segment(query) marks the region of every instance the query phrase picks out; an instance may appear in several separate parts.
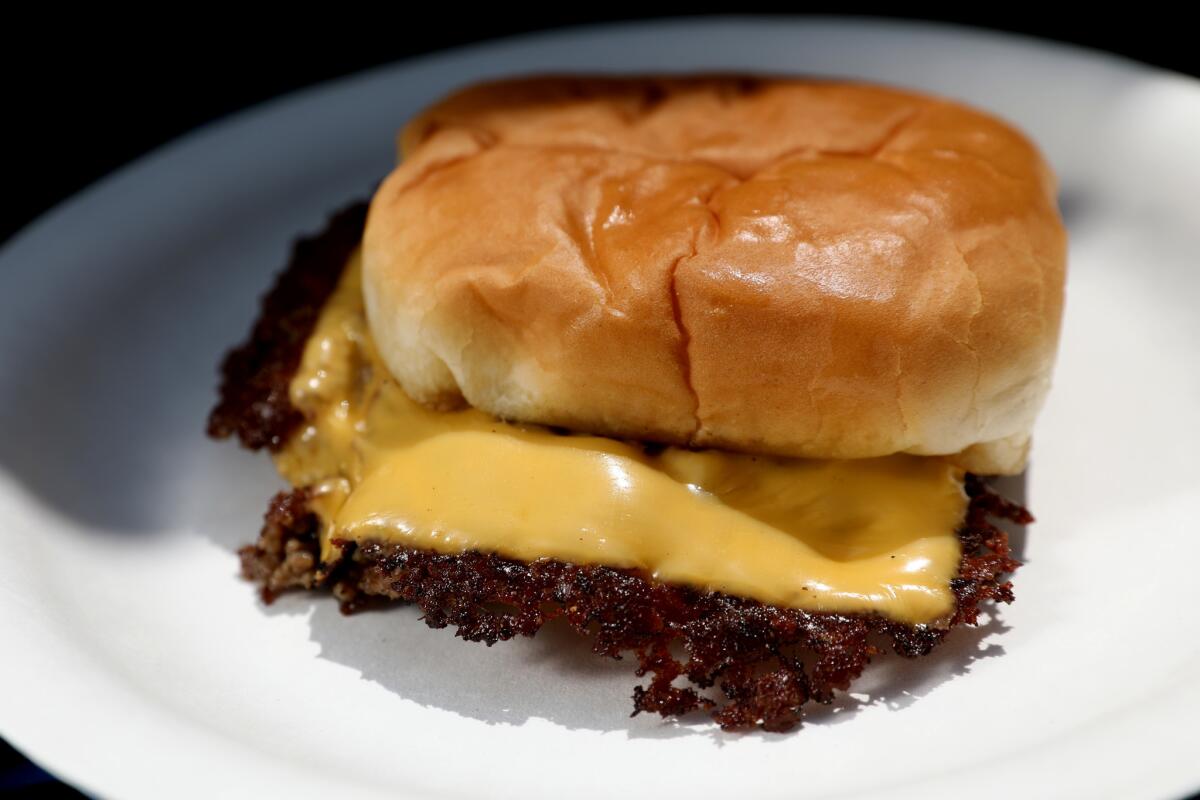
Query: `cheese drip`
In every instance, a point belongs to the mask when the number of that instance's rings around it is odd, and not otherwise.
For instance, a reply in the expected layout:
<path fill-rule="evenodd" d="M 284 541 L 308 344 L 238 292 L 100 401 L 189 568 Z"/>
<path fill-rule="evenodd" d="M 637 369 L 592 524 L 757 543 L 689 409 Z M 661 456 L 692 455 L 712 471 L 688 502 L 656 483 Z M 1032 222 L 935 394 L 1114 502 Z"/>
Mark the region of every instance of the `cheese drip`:
<path fill-rule="evenodd" d="M 967 503 L 960 470 L 940 458 L 903 455 L 851 461 L 791 459 L 669 448 L 654 454 L 635 444 L 589 435 L 560 435 L 538 426 L 505 423 L 476 410 L 436 411 L 410 401 L 377 357 L 364 315 L 359 254 L 354 255 L 336 292 L 324 307 L 290 387 L 291 402 L 307 416 L 308 424 L 275 458 L 282 475 L 296 486 L 313 486 L 313 508 L 322 521 L 322 558 L 328 562 L 338 555 L 333 540 L 377 540 L 448 553 L 476 550 L 527 561 L 544 558 L 643 570 L 657 579 L 814 611 L 876 613 L 904 623 L 940 623 L 954 611 L 950 584 L 961 556 L 956 532 Z"/>

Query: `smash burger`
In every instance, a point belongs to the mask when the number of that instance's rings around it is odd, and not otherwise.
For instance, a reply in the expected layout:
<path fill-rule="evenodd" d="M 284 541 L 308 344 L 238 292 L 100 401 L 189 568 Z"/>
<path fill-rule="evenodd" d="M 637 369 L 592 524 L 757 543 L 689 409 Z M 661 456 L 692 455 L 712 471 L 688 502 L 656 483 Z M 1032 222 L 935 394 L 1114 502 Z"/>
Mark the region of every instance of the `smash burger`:
<path fill-rule="evenodd" d="M 342 211 L 319 237 L 301 241 L 262 309 L 249 341 L 228 356 L 209 433 L 268 449 L 293 489 L 273 499 L 259 542 L 242 550 L 243 569 L 269 599 L 291 587 L 332 591 L 347 611 L 393 601 L 416 603 L 426 623 L 490 645 L 562 618 L 604 655 L 634 654 L 648 682 L 634 691 L 635 710 L 674 715 L 707 708 L 724 728 L 789 729 L 807 701 L 826 702 L 858 676 L 883 642 L 905 657 L 927 654 L 957 625 L 975 622 L 982 602 L 1013 599 L 1006 575 L 1017 567 L 994 520 L 1031 521 L 1027 511 L 993 494 L 979 476 L 1019 473 L 1026 465 L 1031 428 L 1050 384 L 1063 298 L 1065 242 L 1051 171 L 1023 135 L 990 116 L 946 100 L 864 84 L 730 77 L 612 79 L 551 77 L 477 85 L 443 100 L 409 122 L 401 136 L 401 160 L 368 205 Z"/>

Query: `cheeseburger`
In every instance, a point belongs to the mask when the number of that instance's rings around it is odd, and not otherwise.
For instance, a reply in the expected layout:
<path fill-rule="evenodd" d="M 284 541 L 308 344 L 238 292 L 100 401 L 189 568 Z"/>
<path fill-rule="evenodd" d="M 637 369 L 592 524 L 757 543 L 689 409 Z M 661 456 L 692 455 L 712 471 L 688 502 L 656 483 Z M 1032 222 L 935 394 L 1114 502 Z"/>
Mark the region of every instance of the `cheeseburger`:
<path fill-rule="evenodd" d="M 248 342 L 229 354 L 208 431 L 270 452 L 291 489 L 273 498 L 258 543 L 242 550 L 243 569 L 268 599 L 291 587 L 331 591 L 347 612 L 388 602 L 416 603 L 426 623 L 490 645 L 562 619 L 604 656 L 634 655 L 645 683 L 634 691 L 634 710 L 673 716 L 703 708 L 725 728 L 790 729 L 807 701 L 827 703 L 885 649 L 911 658 L 928 653 L 957 625 L 975 623 L 985 601 L 1011 602 L 1012 559 L 998 521 L 1030 522 L 1027 511 L 991 492 L 981 477 L 1020 473 L 1027 462 L 1031 428 L 1048 389 L 1063 301 L 1065 246 L 1052 173 L 1026 137 L 993 117 L 946 100 L 870 85 L 792 79 L 700 78 L 536 78 L 474 86 L 443 100 L 410 121 L 400 136 L 401 160 L 369 202 L 336 214 L 323 234 L 300 242 L 264 303 Z"/>

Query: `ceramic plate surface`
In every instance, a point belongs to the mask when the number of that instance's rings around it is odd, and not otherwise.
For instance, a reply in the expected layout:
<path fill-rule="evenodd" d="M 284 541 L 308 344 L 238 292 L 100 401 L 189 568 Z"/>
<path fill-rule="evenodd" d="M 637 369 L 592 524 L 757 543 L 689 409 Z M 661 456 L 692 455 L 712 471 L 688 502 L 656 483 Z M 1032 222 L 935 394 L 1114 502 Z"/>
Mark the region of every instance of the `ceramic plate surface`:
<path fill-rule="evenodd" d="M 1200 718 L 1200 617 L 1195 610 L 1200 520 L 1200 84 L 1111 57 L 1026 40 L 940 27 L 845 21 L 713 20 L 581 29 L 473 47 L 377 70 L 287 97 L 198 131 L 110 177 L 40 219 L 0 253 L 0 607 L 5 629 L 0 671 L 0 733 L 54 771 L 96 793 L 117 798 L 202 797 L 877 797 L 1173 797 L 1200 787 L 1194 719 Z M 561 630 L 487 649 L 426 628 L 411 608 L 342 619 L 329 599 L 294 595 L 265 610 L 237 574 L 235 547 L 252 539 L 268 498 L 280 485 L 267 458 L 203 438 L 219 356 L 248 329 L 257 301 L 297 233 L 318 229 L 327 212 L 368 192 L 392 161 L 394 133 L 406 118 L 447 90 L 476 79 L 540 71 L 678 71 L 721 69 L 855 76 L 930 90 L 994 111 L 1031 133 L 1061 176 L 1061 204 L 1072 236 L 1067 311 L 1055 387 L 1039 424 L 1024 494 L 1039 520 L 1024 540 L 1016 603 L 922 664 L 880 660 L 857 691 L 792 735 L 724 735 L 702 720 L 673 724 L 645 716 L 629 719 L 632 665 L 599 660 Z"/>

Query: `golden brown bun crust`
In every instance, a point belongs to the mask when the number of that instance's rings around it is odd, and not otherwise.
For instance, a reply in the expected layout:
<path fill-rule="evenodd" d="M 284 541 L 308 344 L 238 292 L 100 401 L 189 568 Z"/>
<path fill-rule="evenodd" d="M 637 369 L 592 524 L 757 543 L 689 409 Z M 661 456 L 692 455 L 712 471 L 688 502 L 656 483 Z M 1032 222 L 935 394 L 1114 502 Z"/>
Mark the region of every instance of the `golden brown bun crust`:
<path fill-rule="evenodd" d="M 1055 204 L 1055 178 L 1024 136 L 990 116 L 948 101 L 876 86 L 802 80 L 705 77 L 681 79 L 534 78 L 472 87 L 437 104 L 412 121 L 401 134 L 404 159 L 374 197 L 364 241 L 365 291 L 372 329 L 385 361 L 411 396 L 428 403 L 466 402 L 500 416 L 616 436 L 812 457 L 869 457 L 897 452 L 956 454 L 965 467 L 988 474 L 1023 469 L 1031 425 L 1046 393 L 1056 348 L 1063 298 L 1065 235 Z"/>

